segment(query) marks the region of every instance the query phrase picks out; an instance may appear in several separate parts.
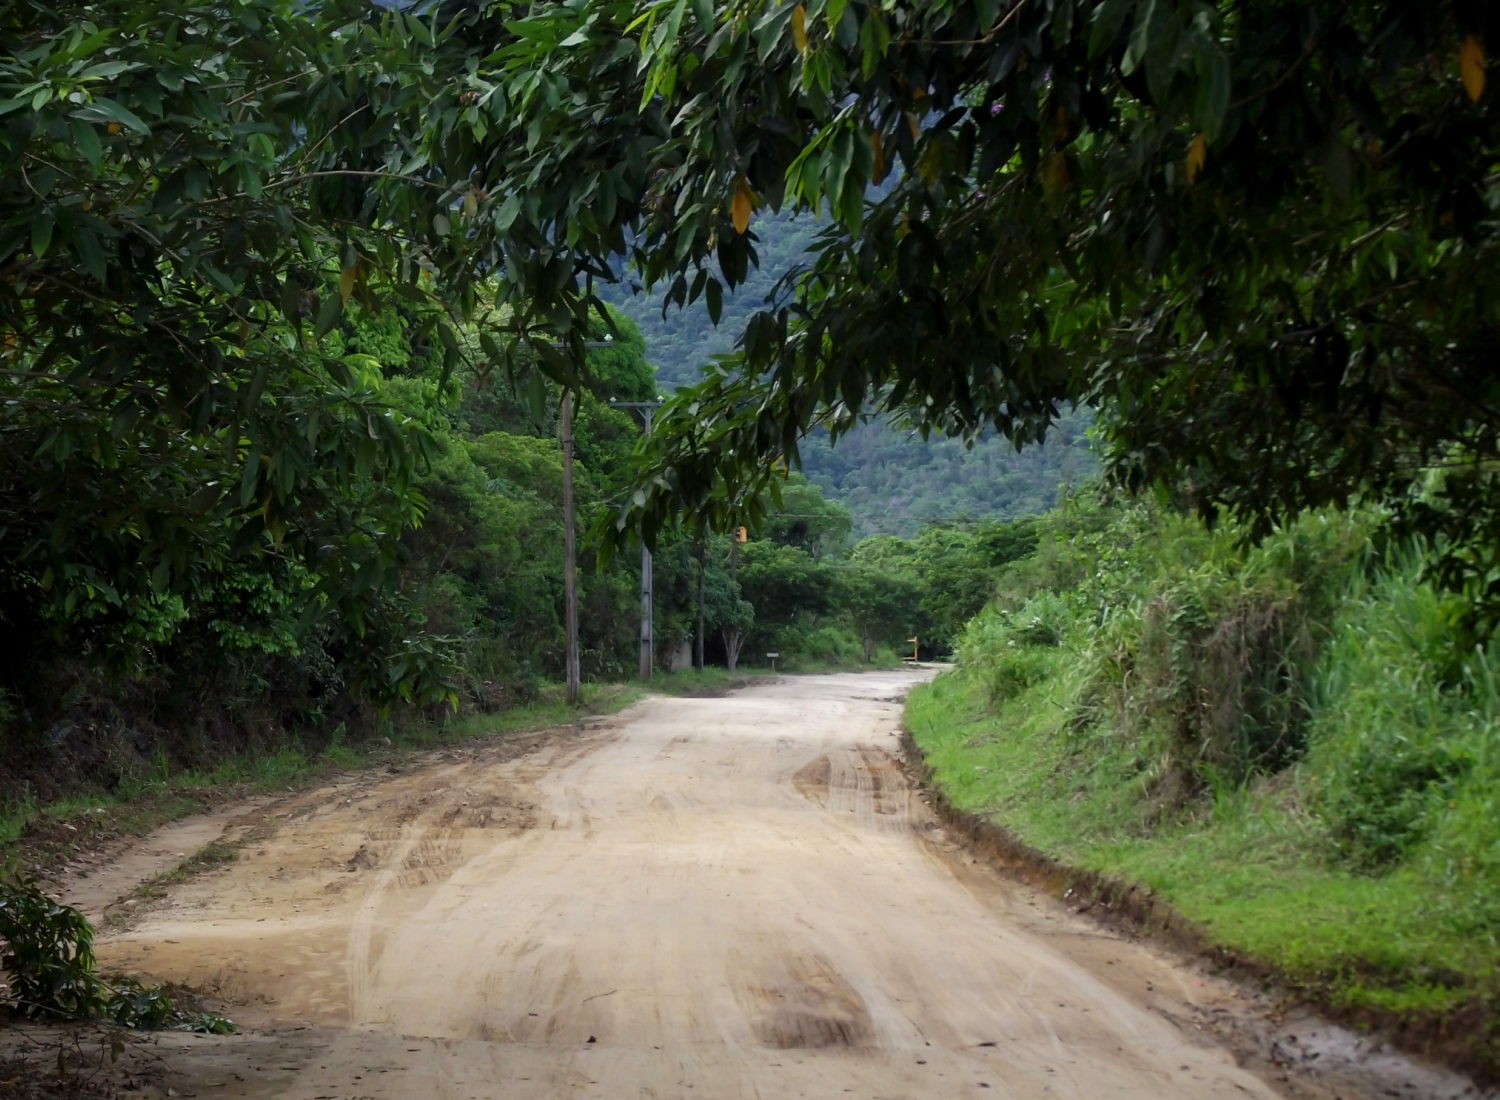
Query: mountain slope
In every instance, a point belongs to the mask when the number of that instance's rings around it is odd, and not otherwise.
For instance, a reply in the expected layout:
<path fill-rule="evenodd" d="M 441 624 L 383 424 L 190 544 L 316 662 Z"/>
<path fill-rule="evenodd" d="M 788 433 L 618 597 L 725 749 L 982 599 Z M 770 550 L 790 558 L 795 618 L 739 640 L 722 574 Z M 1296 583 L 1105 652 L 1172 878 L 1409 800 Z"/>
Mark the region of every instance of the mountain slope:
<path fill-rule="evenodd" d="M 925 440 L 880 421 L 856 429 L 832 448 L 823 434 L 810 437 L 803 446 L 803 470 L 811 481 L 853 513 L 857 536 L 888 533 L 907 536 L 928 521 L 1003 519 L 1045 511 L 1055 503 L 1060 486 L 1088 479 L 1097 469 L 1084 435 L 1090 418 L 1085 414 L 1068 415 L 1048 444 L 1018 453 L 1004 438 L 989 436 L 968 447 L 956 439 Z M 645 339 L 647 358 L 656 365 L 658 382 L 668 391 L 696 380 L 711 356 L 732 352 L 737 335 L 785 274 L 810 259 L 805 251 L 814 241 L 819 226 L 811 219 L 777 215 L 756 220 L 752 229 L 761 266 L 736 293 L 725 298 L 719 326 L 712 325 L 702 302 L 662 315 L 662 293 L 631 294 L 627 285 L 601 288 L 601 296 L 634 320 Z"/>

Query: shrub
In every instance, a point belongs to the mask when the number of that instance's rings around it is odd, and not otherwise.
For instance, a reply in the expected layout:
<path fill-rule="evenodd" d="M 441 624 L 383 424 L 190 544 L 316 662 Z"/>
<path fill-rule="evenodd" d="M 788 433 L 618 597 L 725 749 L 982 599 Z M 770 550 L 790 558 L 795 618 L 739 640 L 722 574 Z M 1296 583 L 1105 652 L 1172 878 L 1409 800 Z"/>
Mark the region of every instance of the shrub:
<path fill-rule="evenodd" d="M 992 705 L 998 706 L 1051 676 L 1056 665 L 1055 652 L 1073 629 L 1072 610 L 1066 601 L 1055 593 L 1043 591 L 1030 598 L 1017 611 L 1009 612 L 993 604 L 971 620 L 959 638 L 957 647 L 960 661 L 981 677 Z"/>
<path fill-rule="evenodd" d="M 169 1027 L 220 1034 L 232 1031 L 234 1026 L 223 1017 L 179 1009 L 162 987 L 147 987 L 128 979 L 107 983 L 95 972 L 92 926 L 78 910 L 49 899 L 30 879 L 14 874 L 0 878 L 0 940 L 6 945 L 0 963 L 8 974 L 12 1003 L 23 1016 L 59 1020 L 104 1019 L 124 1027 L 150 1029 Z"/>
<path fill-rule="evenodd" d="M 1167 801 L 1179 801 L 1215 785 L 1237 786 L 1255 775 L 1277 771 L 1302 756 L 1307 747 L 1308 679 L 1327 631 L 1329 611 L 1354 568 L 1364 535 L 1359 521 L 1310 516 L 1251 548 L 1230 524 L 1211 532 L 1195 521 L 1133 507 L 1109 528 L 1075 538 L 1075 552 L 1095 559 L 1090 576 L 1067 594 L 1076 607 L 1091 611 L 1092 627 L 1079 642 L 1091 671 L 1081 697 L 1091 700 L 1121 738 L 1138 743 L 1138 751 L 1159 756 Z"/>
<path fill-rule="evenodd" d="M 1406 856 L 1426 834 L 1432 817 L 1446 803 L 1453 785 L 1472 768 L 1473 760 L 1447 743 L 1413 744 L 1396 731 L 1371 731 L 1372 736 L 1333 773 L 1333 781 L 1327 784 L 1320 804 L 1331 832 L 1346 859 L 1357 867 L 1372 869 Z"/>
<path fill-rule="evenodd" d="M 1497 710 L 1487 653 L 1461 650 L 1455 602 L 1422 582 L 1422 559 L 1411 553 L 1385 563 L 1378 572 L 1353 584 L 1334 625 L 1334 637 L 1321 656 L 1314 678 L 1316 719 L 1309 769 L 1317 777 L 1315 802 L 1341 858 L 1369 872 L 1408 858 L 1445 831 L 1443 820 L 1470 800 L 1468 793 L 1494 788 L 1483 762 L 1496 735 Z M 1466 878 L 1474 859 L 1457 854 L 1450 836 L 1442 859 L 1444 879 Z M 1496 840 L 1494 826 L 1463 829 L 1464 837 Z"/>

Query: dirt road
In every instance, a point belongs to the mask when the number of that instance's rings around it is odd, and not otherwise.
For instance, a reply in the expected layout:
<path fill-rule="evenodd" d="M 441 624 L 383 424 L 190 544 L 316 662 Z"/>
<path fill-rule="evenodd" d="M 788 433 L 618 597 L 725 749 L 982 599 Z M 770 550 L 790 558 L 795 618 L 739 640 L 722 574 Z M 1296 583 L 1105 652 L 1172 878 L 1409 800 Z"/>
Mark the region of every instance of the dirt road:
<path fill-rule="evenodd" d="M 198 1095 L 423 1100 L 602 1098 L 1052 1098 L 1169 1100 L 1279 1095 L 1191 1026 L 1180 1026 L 1135 994 L 1160 982 L 1174 1005 L 1193 994 L 1194 975 L 1148 962 L 1061 911 L 972 869 L 933 836 L 938 830 L 893 758 L 902 695 L 922 672 L 789 679 L 714 699 L 655 699 L 519 760 L 501 761 L 484 748 L 290 803 L 253 833 L 239 860 L 189 882 L 100 946 L 104 964 L 202 988 L 251 1030 L 240 1040 L 177 1041 L 200 1054 L 216 1043 L 220 1061 L 195 1059 Z"/>

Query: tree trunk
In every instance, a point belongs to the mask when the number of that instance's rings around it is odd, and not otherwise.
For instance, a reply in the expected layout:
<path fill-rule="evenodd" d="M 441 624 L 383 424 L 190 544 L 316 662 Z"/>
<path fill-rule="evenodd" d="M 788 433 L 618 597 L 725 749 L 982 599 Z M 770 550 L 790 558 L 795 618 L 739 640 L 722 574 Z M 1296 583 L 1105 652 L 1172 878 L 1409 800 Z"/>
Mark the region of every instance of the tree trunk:
<path fill-rule="evenodd" d="M 573 480 L 573 455 L 574 449 L 569 392 L 564 389 L 561 400 L 561 430 L 563 457 L 564 563 L 566 644 L 565 665 L 566 700 L 569 705 L 577 705 L 580 695 L 580 663 L 576 569 L 576 546 Z"/>
<path fill-rule="evenodd" d="M 697 613 L 694 652 L 694 667 L 701 672 L 704 668 L 705 618 L 705 563 L 706 543 L 701 539 L 698 544 L 698 555 Z"/>
<path fill-rule="evenodd" d="M 738 628 L 730 626 L 723 629 L 723 635 L 726 651 L 726 661 L 728 670 L 732 672 L 736 670 L 739 653 L 744 639 Z M 737 584 L 737 558 L 738 540 L 737 533 L 731 533 L 729 570 L 732 595 L 737 598 L 739 594 Z"/>

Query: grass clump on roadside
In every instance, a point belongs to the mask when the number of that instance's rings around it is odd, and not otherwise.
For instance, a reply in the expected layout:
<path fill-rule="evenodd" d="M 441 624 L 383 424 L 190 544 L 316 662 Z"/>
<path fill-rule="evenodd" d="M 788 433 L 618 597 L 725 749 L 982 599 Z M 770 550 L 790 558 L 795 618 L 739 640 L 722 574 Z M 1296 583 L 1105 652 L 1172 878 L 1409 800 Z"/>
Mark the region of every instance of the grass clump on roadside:
<path fill-rule="evenodd" d="M 1488 1025 L 1500 1018 L 1500 696 L 1495 687 L 1497 648 L 1467 646 L 1456 601 L 1426 585 L 1416 551 L 1373 556 L 1368 516 L 1309 516 L 1251 547 L 1238 534 L 1142 507 L 1107 513 L 1075 507 L 1057 515 L 1037 554 L 1003 576 L 999 595 L 962 636 L 957 670 L 912 693 L 906 719 L 939 784 L 956 807 L 995 820 L 1032 846 L 1074 867 L 1145 885 L 1233 952 L 1273 968 L 1329 1007 L 1434 1029 L 1461 1011 L 1483 1017 L 1460 1061 L 1500 1065 L 1500 1045 Z"/>

